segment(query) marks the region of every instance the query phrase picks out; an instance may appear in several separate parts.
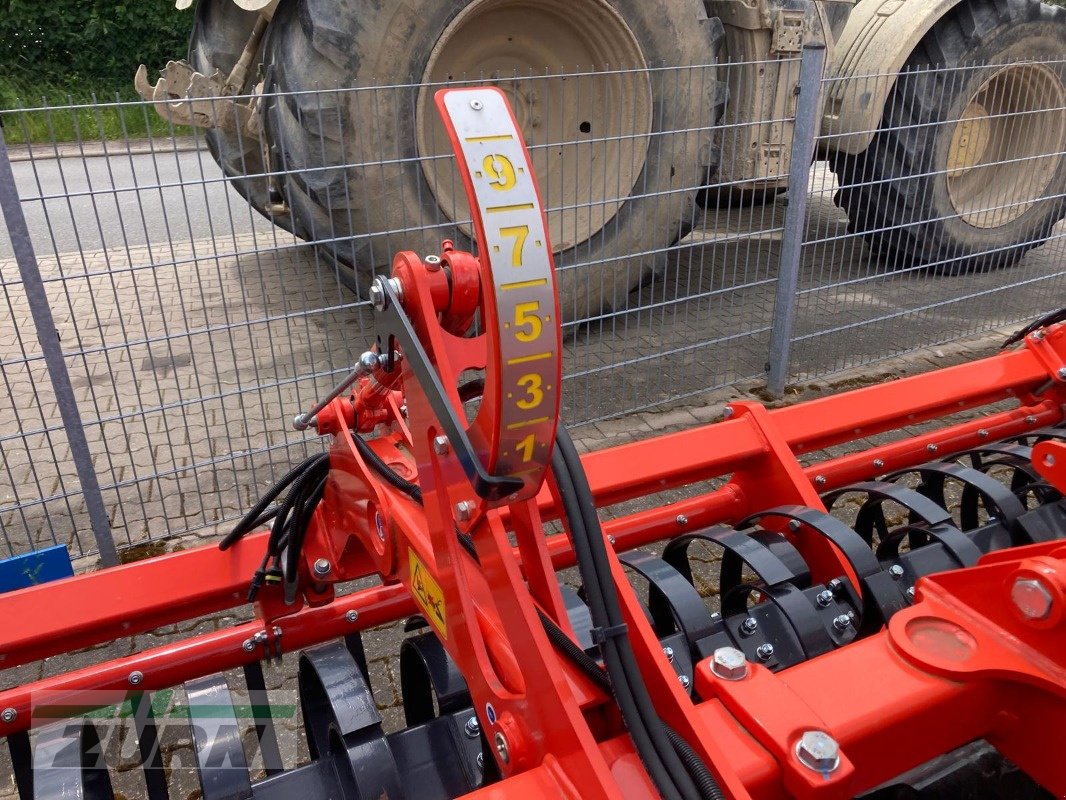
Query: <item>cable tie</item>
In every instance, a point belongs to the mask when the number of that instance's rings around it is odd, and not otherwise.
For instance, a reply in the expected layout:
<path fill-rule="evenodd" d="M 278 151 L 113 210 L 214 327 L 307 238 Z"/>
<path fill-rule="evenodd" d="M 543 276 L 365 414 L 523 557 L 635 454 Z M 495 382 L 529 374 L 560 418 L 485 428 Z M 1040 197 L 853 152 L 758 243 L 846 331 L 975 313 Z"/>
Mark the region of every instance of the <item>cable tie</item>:
<path fill-rule="evenodd" d="M 596 644 L 601 645 L 609 639 L 628 636 L 628 627 L 624 622 L 617 625 L 604 627 L 595 627 L 589 630 L 592 641 Z"/>

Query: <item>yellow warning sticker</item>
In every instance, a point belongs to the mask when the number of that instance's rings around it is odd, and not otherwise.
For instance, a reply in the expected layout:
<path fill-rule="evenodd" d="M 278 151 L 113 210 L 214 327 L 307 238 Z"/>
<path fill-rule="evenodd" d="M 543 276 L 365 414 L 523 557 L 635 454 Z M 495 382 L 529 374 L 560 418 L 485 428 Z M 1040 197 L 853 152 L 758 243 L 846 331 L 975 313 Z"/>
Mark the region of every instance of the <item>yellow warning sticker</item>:
<path fill-rule="evenodd" d="M 411 586 L 415 599 L 425 613 L 428 620 L 438 629 L 442 636 L 447 637 L 446 608 L 442 589 L 433 576 L 417 556 L 413 550 L 409 550 L 410 578 Z"/>

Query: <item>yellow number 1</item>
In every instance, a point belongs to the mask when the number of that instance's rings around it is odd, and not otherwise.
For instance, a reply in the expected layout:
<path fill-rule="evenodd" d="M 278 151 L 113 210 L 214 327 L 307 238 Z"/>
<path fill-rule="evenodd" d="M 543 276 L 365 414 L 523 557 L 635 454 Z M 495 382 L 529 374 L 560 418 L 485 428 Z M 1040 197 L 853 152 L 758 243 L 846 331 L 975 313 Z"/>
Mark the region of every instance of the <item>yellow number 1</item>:
<path fill-rule="evenodd" d="M 522 462 L 529 462 L 533 456 L 535 444 L 535 439 L 534 434 L 530 434 L 516 444 L 516 451 L 522 451 Z"/>

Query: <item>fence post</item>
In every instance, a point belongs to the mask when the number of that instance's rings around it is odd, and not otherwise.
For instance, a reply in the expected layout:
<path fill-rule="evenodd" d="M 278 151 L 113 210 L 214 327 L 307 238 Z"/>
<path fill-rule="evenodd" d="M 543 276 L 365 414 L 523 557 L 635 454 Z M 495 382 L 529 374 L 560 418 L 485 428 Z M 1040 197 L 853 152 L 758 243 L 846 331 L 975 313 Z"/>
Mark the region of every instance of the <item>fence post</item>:
<path fill-rule="evenodd" d="M 17 189 L 0 120 L 0 210 L 4 218 L 43 356 L 46 364 L 65 431 L 101 561 L 106 566 L 118 565 L 118 559 L 109 520 L 76 400 Z"/>
<path fill-rule="evenodd" d="M 792 141 L 787 205 L 782 240 L 768 363 L 768 391 L 775 396 L 782 396 L 789 376 L 791 343 L 793 333 L 798 276 L 807 210 L 810 169 L 813 163 L 815 141 L 821 114 L 822 74 L 826 56 L 825 45 L 810 43 L 802 48 L 795 122 Z"/>

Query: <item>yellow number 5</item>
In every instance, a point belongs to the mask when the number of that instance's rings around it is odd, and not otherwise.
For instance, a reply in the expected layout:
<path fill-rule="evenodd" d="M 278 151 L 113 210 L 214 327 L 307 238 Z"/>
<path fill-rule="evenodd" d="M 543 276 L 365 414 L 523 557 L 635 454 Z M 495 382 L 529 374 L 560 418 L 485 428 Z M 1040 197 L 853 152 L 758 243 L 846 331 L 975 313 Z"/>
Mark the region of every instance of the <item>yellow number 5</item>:
<path fill-rule="evenodd" d="M 516 176 L 514 168 L 509 159 L 502 155 L 496 154 L 489 154 L 483 160 L 483 170 L 490 178 L 489 184 L 495 189 L 505 191 L 513 188 L 516 182 Z"/>
<path fill-rule="evenodd" d="M 542 378 L 537 374 L 532 373 L 521 376 L 517 381 L 518 385 L 525 388 L 527 397 L 516 402 L 516 404 L 520 409 L 529 410 L 538 407 L 543 400 L 544 394 L 541 388 L 542 384 Z"/>
<path fill-rule="evenodd" d="M 520 303 L 515 306 L 514 315 L 514 323 L 516 328 L 522 328 L 528 326 L 528 330 L 515 330 L 515 338 L 520 342 L 531 342 L 538 338 L 542 331 L 542 321 L 536 313 L 539 309 L 539 301 Z"/>

